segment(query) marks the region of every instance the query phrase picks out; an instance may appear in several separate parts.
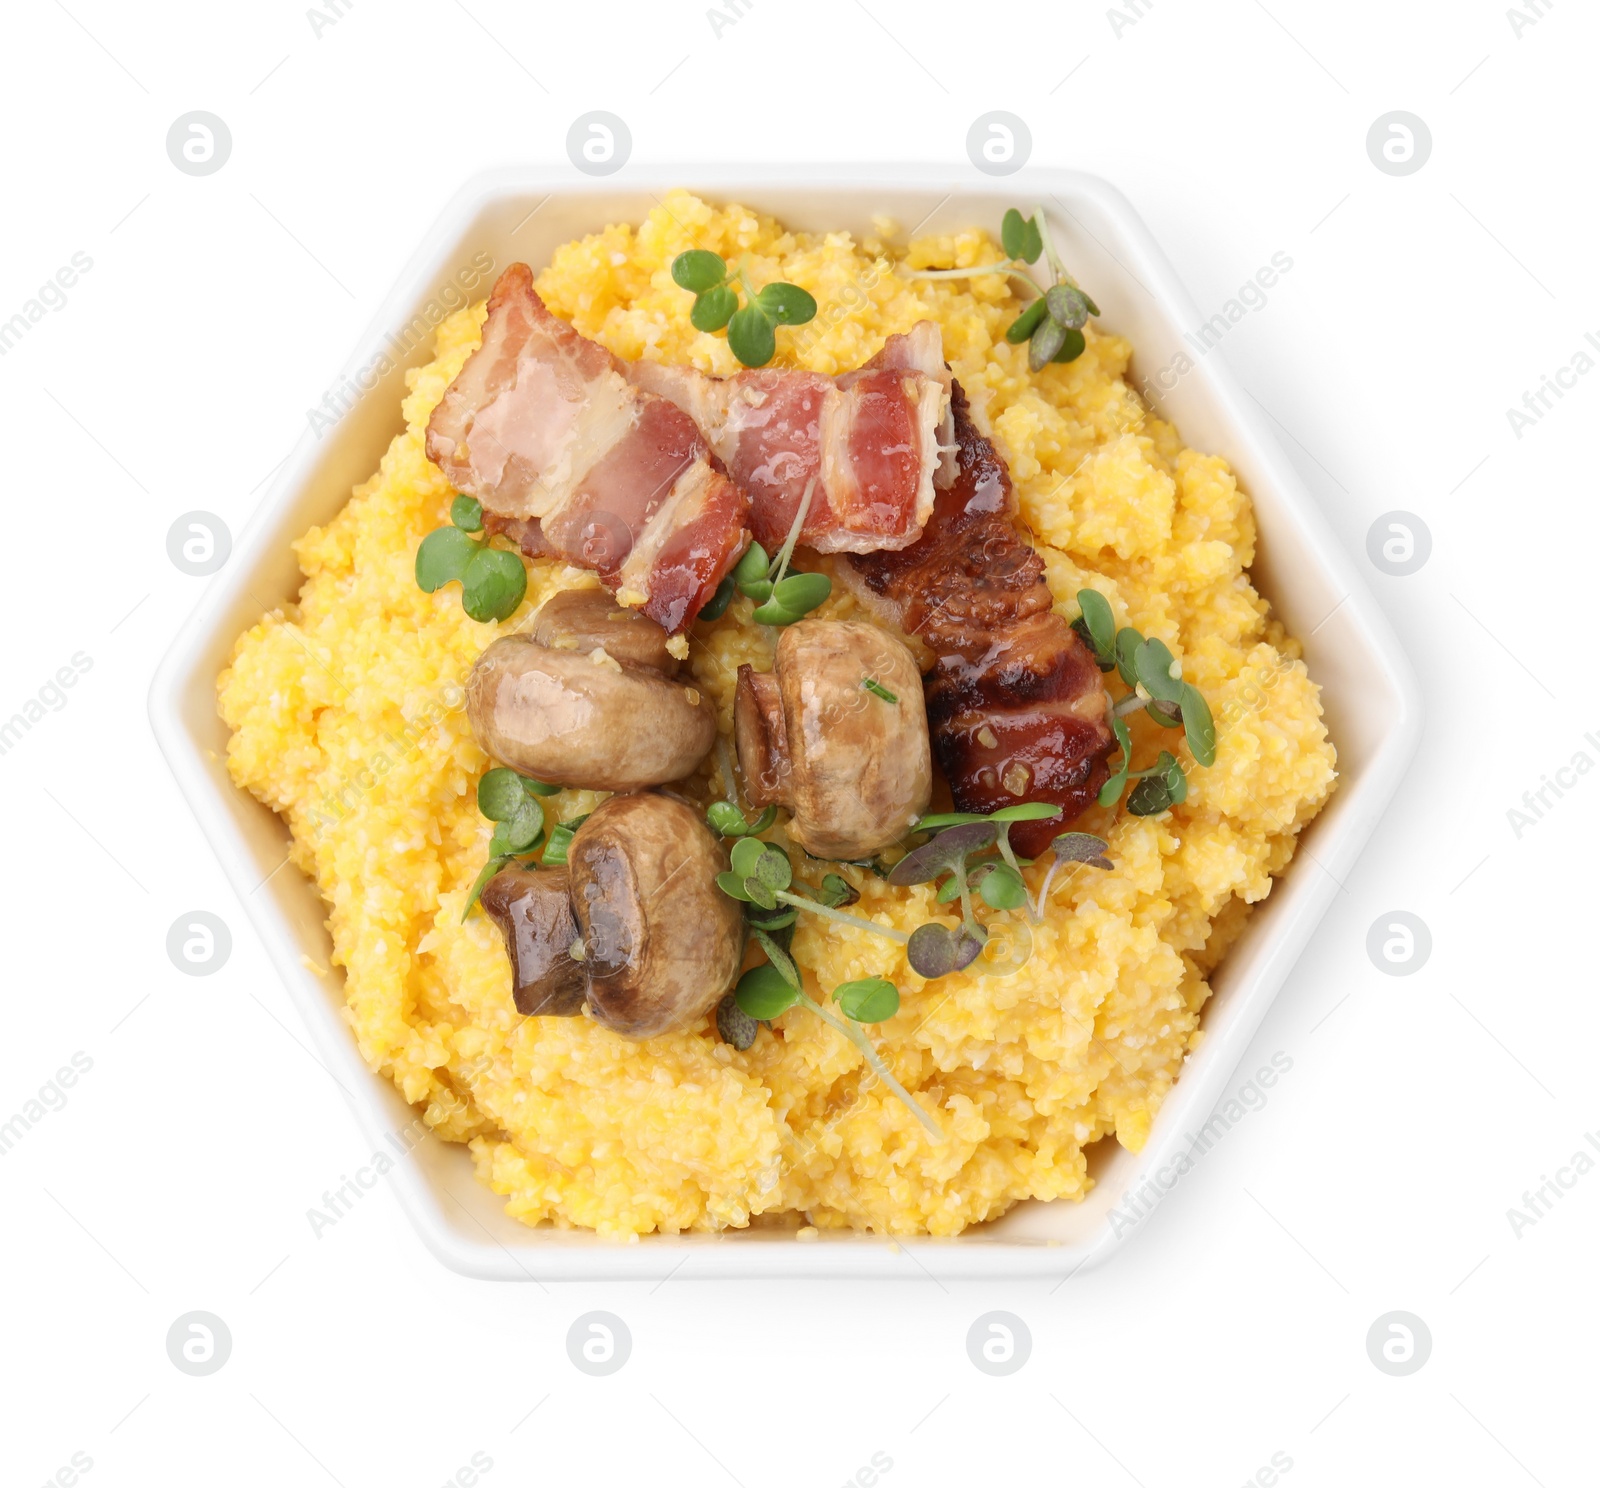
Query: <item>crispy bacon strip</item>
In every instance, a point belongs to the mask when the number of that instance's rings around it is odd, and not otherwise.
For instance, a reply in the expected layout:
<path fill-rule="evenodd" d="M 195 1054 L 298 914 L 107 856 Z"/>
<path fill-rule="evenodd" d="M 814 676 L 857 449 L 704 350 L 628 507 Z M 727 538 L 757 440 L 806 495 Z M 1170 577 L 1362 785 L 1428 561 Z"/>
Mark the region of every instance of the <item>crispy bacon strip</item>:
<path fill-rule="evenodd" d="M 721 380 L 687 367 L 640 361 L 627 368 L 634 385 L 667 398 L 692 417 L 731 476 L 750 498 L 752 535 L 770 552 L 782 545 L 792 527 L 808 483 L 817 484 L 799 541 L 818 552 L 862 552 L 903 548 L 916 541 L 933 507 L 935 475 L 941 464 L 941 432 L 947 432 L 950 377 L 943 364 L 941 337 L 937 325 L 924 321 L 909 334 L 891 338 L 892 347 L 866 367 L 836 378 L 798 370 L 755 369 Z"/>
<path fill-rule="evenodd" d="M 1092 803 L 1108 773 L 1107 758 L 1114 746 L 1107 697 L 1097 665 L 1067 621 L 1055 613 L 1040 559 L 1016 529 L 1012 485 L 1003 459 L 973 423 L 959 383 L 951 387 L 957 453 L 955 480 L 940 491 L 922 538 L 904 550 L 850 556 L 853 587 L 877 611 L 926 643 L 938 658 L 924 680 L 933 752 L 950 785 L 957 810 L 983 813 L 1023 801 L 1051 802 L 1064 809 L 1053 821 L 1015 823 L 1009 837 L 1019 853 L 1034 857 Z"/>
<path fill-rule="evenodd" d="M 532 271 L 521 263 L 508 267 L 491 294 L 481 343 L 446 392 L 428 424 L 426 451 L 458 489 L 478 497 L 490 516 L 489 529 L 508 531 L 531 556 L 553 555 L 595 571 L 622 603 L 637 607 L 672 634 L 686 630 L 747 545 L 747 499 L 718 466 L 694 422 L 670 400 L 629 384 L 617 359 L 548 311 L 534 289 Z"/>

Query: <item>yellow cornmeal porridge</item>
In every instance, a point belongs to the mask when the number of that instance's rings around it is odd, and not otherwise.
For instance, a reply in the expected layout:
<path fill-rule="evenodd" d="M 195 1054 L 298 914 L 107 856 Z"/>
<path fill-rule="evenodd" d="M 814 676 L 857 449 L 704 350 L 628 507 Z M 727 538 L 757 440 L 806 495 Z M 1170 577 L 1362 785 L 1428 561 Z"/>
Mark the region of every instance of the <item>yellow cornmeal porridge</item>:
<path fill-rule="evenodd" d="M 455 586 L 425 595 L 411 572 L 419 539 L 447 521 L 451 487 L 422 452 L 427 417 L 479 338 L 483 306 L 464 308 L 439 326 L 436 361 L 409 376 L 405 429 L 340 514 L 295 545 L 306 580 L 297 606 L 268 615 L 242 637 L 218 685 L 233 777 L 290 822 L 294 861 L 321 889 L 359 1049 L 445 1139 L 469 1142 L 480 1173 L 518 1218 L 621 1235 L 772 1223 L 950 1235 L 1025 1198 L 1081 1198 L 1088 1188 L 1084 1147 L 1107 1134 L 1136 1151 L 1196 1039 L 1209 973 L 1293 854 L 1297 831 L 1319 810 L 1336 777 L 1316 686 L 1248 578 L 1256 539 L 1251 507 L 1222 460 L 1186 450 L 1174 428 L 1148 415 L 1124 379 L 1130 344 L 1091 325 L 1083 357 L 1031 376 L 1023 347 L 1002 338 L 1019 305 L 1002 279 L 911 281 L 895 267 L 992 262 L 1000 253 L 982 230 L 894 247 L 884 238 L 790 233 L 773 220 L 674 193 L 637 228 L 619 225 L 559 249 L 536 283 L 551 310 L 622 357 L 687 362 L 721 375 L 739 370 L 724 337 L 695 333 L 668 266 L 690 245 L 748 260 L 754 282 L 793 281 L 817 297 L 818 318 L 779 335 L 778 362 L 830 374 L 858 367 L 891 335 L 928 316 L 942 327 L 946 357 L 1009 466 L 1061 612 L 1074 616 L 1079 588 L 1099 588 L 1122 623 L 1166 641 L 1212 706 L 1220 738 L 1214 767 L 1190 770 L 1188 801 L 1158 819 L 1095 810 L 1077 825 L 1107 837 L 1114 869 L 1060 873 L 1032 943 L 996 934 L 994 956 L 965 973 L 924 984 L 891 941 L 802 915 L 792 945 L 813 997 L 855 977 L 888 976 L 902 990 L 900 1013 L 871 1032 L 896 1074 L 947 1133 L 941 1146 L 867 1070 L 857 1050 L 819 1019 L 794 1009 L 742 1053 L 719 1041 L 713 1022 L 637 1044 L 581 1018 L 522 1018 L 514 1010 L 508 961 L 494 925 L 478 911 L 461 923 L 463 898 L 485 860 L 491 825 L 476 810 L 475 782 L 489 764 L 468 729 L 461 687 L 480 651 L 561 588 L 594 584 L 593 576 L 553 561 L 532 562 L 524 607 L 502 626 L 467 619 Z M 716 699 L 727 736 L 738 663 L 770 667 L 772 639 L 741 597 L 718 622 L 695 626 L 688 660 L 698 687 Z M 897 890 L 870 874 L 845 869 L 862 896 L 854 912 L 909 930 L 936 912 L 932 886 Z M 593 809 L 596 794 L 567 790 L 549 803 L 562 820 Z M 865 619 L 839 583 L 819 616 Z M 1157 729 L 1138 715 L 1137 764 L 1152 758 Z"/>

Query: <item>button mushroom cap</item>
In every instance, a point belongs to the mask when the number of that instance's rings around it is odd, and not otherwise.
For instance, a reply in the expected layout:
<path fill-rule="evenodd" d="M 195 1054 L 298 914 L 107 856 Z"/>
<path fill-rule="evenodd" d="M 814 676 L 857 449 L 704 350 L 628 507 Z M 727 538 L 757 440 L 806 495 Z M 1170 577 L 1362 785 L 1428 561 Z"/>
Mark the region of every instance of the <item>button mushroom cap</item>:
<path fill-rule="evenodd" d="M 789 832 L 810 854 L 826 858 L 860 858 L 898 841 L 930 802 L 932 777 L 929 738 L 921 680 L 914 658 L 904 644 L 877 626 L 859 622 L 804 620 L 783 629 L 771 674 L 759 674 L 747 665 L 740 666 L 735 705 L 736 744 L 752 805 L 785 805 L 793 814 Z M 864 684 L 870 681 L 895 698 L 892 702 Z"/>
<path fill-rule="evenodd" d="M 618 1033 L 641 1039 L 693 1024 L 719 1002 L 736 980 L 744 950 L 742 908 L 716 886 L 715 876 L 727 867 L 727 857 L 696 809 L 669 795 L 649 793 L 615 796 L 602 803 L 577 830 L 567 850 L 572 909 L 582 935 L 581 953 L 590 1010 L 595 1020 Z"/>
<path fill-rule="evenodd" d="M 647 667 L 669 677 L 677 675 L 680 660 L 668 650 L 669 633 L 639 610 L 622 607 L 602 589 L 576 589 L 557 592 L 539 609 L 532 635 L 538 645 L 590 654 L 598 646 L 619 662 Z"/>
<path fill-rule="evenodd" d="M 694 689 L 651 668 L 588 652 L 543 645 L 526 635 L 516 634 L 498 638 L 480 655 L 467 684 L 467 715 L 479 744 L 495 760 L 550 784 L 623 793 L 682 779 L 707 755 L 716 737 L 715 714 L 710 702 Z"/>
<path fill-rule="evenodd" d="M 494 876 L 481 892 L 480 903 L 502 933 L 513 970 L 513 996 L 518 1013 L 533 1016 L 577 1016 L 581 1011 L 586 992 L 583 964 L 571 958 L 570 951 L 580 934 L 571 909 L 568 872 L 562 868 L 527 869 L 508 867 Z"/>

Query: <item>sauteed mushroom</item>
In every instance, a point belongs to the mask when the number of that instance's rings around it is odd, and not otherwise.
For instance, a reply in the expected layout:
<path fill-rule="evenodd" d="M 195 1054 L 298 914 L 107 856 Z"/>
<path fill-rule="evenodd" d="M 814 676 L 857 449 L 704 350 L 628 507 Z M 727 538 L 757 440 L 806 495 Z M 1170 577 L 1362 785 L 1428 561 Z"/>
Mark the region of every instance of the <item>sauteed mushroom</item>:
<path fill-rule="evenodd" d="M 677 675 L 680 660 L 668 650 L 668 633 L 639 610 L 621 607 L 601 588 L 559 591 L 540 608 L 532 634 L 535 641 L 543 646 L 589 654 L 598 646 L 618 662 L 648 667 L 670 678 Z"/>
<path fill-rule="evenodd" d="M 931 792 L 931 760 L 921 679 L 909 649 L 877 627 L 866 623 L 808 620 L 784 628 L 771 674 L 740 666 L 735 705 L 736 743 L 752 805 L 785 805 L 794 814 L 789 833 L 810 853 L 825 858 L 865 857 L 899 840 L 928 804 Z"/>
<path fill-rule="evenodd" d="M 496 760 L 544 781 L 565 786 L 624 792 L 681 779 L 692 771 L 715 743 L 715 714 L 710 702 L 691 686 L 672 680 L 678 662 L 666 651 L 667 633 L 643 616 L 610 620 L 628 614 L 597 593 L 555 595 L 540 612 L 533 637 L 518 634 L 500 637 L 482 653 L 467 683 L 468 718 L 481 747 Z"/>
<path fill-rule="evenodd" d="M 576 1016 L 581 1010 L 586 993 L 581 966 L 569 953 L 579 934 L 571 907 L 566 868 L 526 869 L 512 867 L 502 870 L 485 887 L 479 901 L 502 931 L 512 964 L 514 1001 L 518 1012 L 530 1016 Z"/>
<path fill-rule="evenodd" d="M 517 1010 L 534 1015 L 574 1016 L 586 1001 L 595 1020 L 614 1031 L 639 1040 L 693 1024 L 722 998 L 738 975 L 743 946 L 743 922 L 739 905 L 716 888 L 715 877 L 728 862 L 697 811 L 682 801 L 655 792 L 610 797 L 580 826 L 569 845 L 567 868 L 501 871 L 485 888 L 481 902 L 500 928 L 512 960 Z"/>

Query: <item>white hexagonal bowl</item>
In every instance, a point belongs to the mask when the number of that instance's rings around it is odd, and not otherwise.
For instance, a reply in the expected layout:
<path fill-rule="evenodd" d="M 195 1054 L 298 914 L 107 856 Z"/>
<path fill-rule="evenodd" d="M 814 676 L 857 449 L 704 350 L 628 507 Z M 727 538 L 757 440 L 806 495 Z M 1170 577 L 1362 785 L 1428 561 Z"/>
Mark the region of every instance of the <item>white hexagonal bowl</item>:
<path fill-rule="evenodd" d="M 1400 782 L 1421 734 L 1417 690 L 1395 636 L 1254 405 L 1213 351 L 1154 399 L 1192 447 L 1225 456 L 1255 503 L 1260 539 L 1253 579 L 1304 646 L 1339 754 L 1340 787 L 1220 968 L 1203 1018 L 1207 1036 L 1168 1097 L 1139 1155 L 1103 1141 L 1090 1162 L 1097 1184 L 1084 1202 L 1022 1203 L 999 1220 L 950 1239 L 901 1242 L 918 1264 L 878 1237 L 830 1234 L 807 1242 L 773 1230 L 607 1242 L 585 1232 L 527 1228 L 504 1215 L 499 1199 L 475 1180 L 465 1148 L 427 1137 L 393 1173 L 395 1192 L 427 1246 L 452 1269 L 481 1278 L 713 1277 L 1067 1276 L 1116 1252 L 1153 1201 L 1173 1185 L 1179 1162 L 1219 1100 L 1266 1011 Z M 400 333 L 478 252 L 492 255 L 496 271 L 518 258 L 540 267 L 558 244 L 617 220 L 638 221 L 674 184 L 771 213 L 795 228 L 868 230 L 884 214 L 919 232 L 995 223 L 1010 204 L 1044 202 L 1064 256 L 1099 299 L 1103 324 L 1130 338 L 1142 383 L 1190 352 L 1182 333 L 1200 322 L 1193 302 L 1131 205 L 1104 181 L 1072 172 L 1032 171 L 988 182 L 942 167 L 633 168 L 600 182 L 552 166 L 494 172 L 465 186 L 430 231 L 347 364 L 345 374 L 365 385 Z M 159 668 L 149 698 L 157 741 L 306 1024 L 319 1056 L 351 1095 L 359 1123 L 375 1149 L 416 1120 L 390 1083 L 367 1070 L 343 1019 L 340 977 L 313 975 L 307 963 L 330 964 L 322 900 L 298 872 L 276 873 L 288 837 L 283 822 L 230 782 L 213 686 L 236 637 L 269 606 L 294 600 L 301 580 L 289 543 L 312 525 L 330 520 L 402 427 L 403 370 L 432 356 L 427 335 L 318 439 L 307 431 Z"/>

